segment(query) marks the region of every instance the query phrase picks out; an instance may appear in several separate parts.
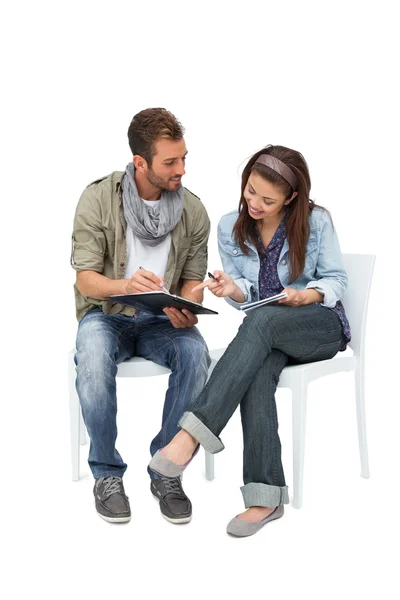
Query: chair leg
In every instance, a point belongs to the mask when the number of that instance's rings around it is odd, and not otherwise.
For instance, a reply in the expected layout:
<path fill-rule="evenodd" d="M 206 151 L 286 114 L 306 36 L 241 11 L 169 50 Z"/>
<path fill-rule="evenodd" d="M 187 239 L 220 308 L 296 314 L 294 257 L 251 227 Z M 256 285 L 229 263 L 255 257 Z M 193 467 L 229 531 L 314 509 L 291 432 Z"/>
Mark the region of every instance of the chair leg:
<path fill-rule="evenodd" d="M 209 480 L 213 480 L 214 478 L 214 455 L 206 451 L 205 452 L 205 459 L 206 479 Z"/>
<path fill-rule="evenodd" d="M 85 425 L 84 423 L 81 409 L 79 409 L 80 417 L 80 445 L 85 445 L 86 443 L 86 430 Z M 78 401 L 79 403 L 79 398 Z"/>
<path fill-rule="evenodd" d="M 70 412 L 70 429 L 71 449 L 72 471 L 72 481 L 79 481 L 79 474 L 80 434 L 80 408 L 79 399 L 76 391 L 75 384 L 76 375 L 75 372 L 75 364 L 73 358 L 73 353 L 71 352 L 68 357 L 69 396 Z"/>
<path fill-rule="evenodd" d="M 306 422 L 307 394 L 307 384 L 301 379 L 296 386 L 292 387 L 292 415 L 293 459 L 293 496 L 292 505 L 298 509 L 302 507 L 303 483 L 305 444 Z"/>
<path fill-rule="evenodd" d="M 214 479 L 214 455 L 206 451 L 205 452 L 205 467 L 206 479 L 210 481 Z M 217 360 L 213 359 L 209 368 L 207 382 L 211 376 L 212 372 L 217 364 Z"/>
<path fill-rule="evenodd" d="M 361 476 L 367 478 L 370 476 L 368 455 L 366 425 L 365 400 L 365 393 L 364 372 L 363 365 L 359 363 L 356 368 L 355 373 L 356 408 L 357 414 L 358 435 L 361 467 Z"/>

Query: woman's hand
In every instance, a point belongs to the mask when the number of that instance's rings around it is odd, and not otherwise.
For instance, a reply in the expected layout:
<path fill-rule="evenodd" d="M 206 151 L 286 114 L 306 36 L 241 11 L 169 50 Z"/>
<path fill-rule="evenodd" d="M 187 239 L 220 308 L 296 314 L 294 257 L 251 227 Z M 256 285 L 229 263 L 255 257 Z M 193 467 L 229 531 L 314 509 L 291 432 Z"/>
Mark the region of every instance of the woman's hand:
<path fill-rule="evenodd" d="M 303 290 L 297 290 L 293 288 L 286 288 L 282 291 L 287 293 L 287 297 L 278 301 L 278 304 L 284 304 L 284 305 L 297 307 L 302 305 L 304 302 Z"/>
<path fill-rule="evenodd" d="M 282 291 L 287 293 L 289 295 L 287 297 L 278 301 L 277 303 L 296 307 L 311 304 L 315 302 L 319 302 L 319 303 L 323 301 L 323 295 L 316 290 L 315 289 L 297 290 L 293 288 L 286 288 Z"/>
<path fill-rule="evenodd" d="M 212 293 L 218 297 L 224 297 L 228 296 L 238 302 L 244 302 L 244 297 L 243 293 L 240 289 L 234 282 L 234 281 L 230 275 L 222 271 L 214 271 L 213 273 L 214 279 L 209 279 L 192 289 L 193 292 L 207 287 Z"/>

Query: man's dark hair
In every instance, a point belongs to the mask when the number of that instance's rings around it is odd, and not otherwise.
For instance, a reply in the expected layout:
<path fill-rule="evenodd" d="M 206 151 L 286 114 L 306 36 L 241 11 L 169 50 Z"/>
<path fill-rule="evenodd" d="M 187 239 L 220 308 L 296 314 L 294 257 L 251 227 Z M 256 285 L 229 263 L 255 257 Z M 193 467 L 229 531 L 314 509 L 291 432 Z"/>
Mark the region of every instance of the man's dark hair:
<path fill-rule="evenodd" d="M 163 138 L 178 141 L 182 139 L 185 131 L 181 124 L 172 113 L 163 108 L 149 108 L 138 113 L 133 117 L 128 130 L 128 135 L 129 145 L 133 155 L 139 155 L 145 159 L 150 167 L 155 153 L 155 144 L 158 139 Z"/>

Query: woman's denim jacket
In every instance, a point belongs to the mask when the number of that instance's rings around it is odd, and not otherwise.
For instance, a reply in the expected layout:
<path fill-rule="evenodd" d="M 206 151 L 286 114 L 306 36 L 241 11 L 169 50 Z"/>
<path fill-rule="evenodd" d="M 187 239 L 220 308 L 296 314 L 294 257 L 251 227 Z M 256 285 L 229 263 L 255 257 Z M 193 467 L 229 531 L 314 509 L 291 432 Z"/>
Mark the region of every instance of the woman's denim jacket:
<path fill-rule="evenodd" d="M 344 267 L 338 239 L 329 214 L 324 210 L 315 208 L 309 217 L 310 225 L 310 233 L 306 251 L 305 266 L 302 276 L 294 282 L 289 285 L 289 277 L 288 240 L 285 240 L 279 259 L 277 267 L 278 275 L 283 287 L 291 287 L 297 289 L 307 289 L 314 288 L 325 296 L 321 304 L 332 309 L 341 298 L 347 286 L 347 277 Z M 221 218 L 218 227 L 218 244 L 224 272 L 228 273 L 243 292 L 245 297 L 244 303 L 259 300 L 259 286 L 258 281 L 260 266 L 258 251 L 252 243 L 246 242 L 250 252 L 246 256 L 232 237 L 232 230 L 238 216 L 238 211 L 232 211 Z M 228 303 L 237 308 L 242 305 L 229 298 L 225 297 Z"/>

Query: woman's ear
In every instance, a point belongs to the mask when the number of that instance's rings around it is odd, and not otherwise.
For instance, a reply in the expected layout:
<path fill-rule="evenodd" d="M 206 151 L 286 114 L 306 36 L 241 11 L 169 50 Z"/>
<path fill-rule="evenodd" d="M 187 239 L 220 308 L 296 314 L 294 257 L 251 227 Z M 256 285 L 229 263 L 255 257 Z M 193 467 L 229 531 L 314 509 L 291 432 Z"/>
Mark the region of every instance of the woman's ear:
<path fill-rule="evenodd" d="M 293 193 L 290 199 L 284 202 L 285 205 L 291 204 L 290 203 L 298 194 L 297 190 L 296 192 Z"/>

